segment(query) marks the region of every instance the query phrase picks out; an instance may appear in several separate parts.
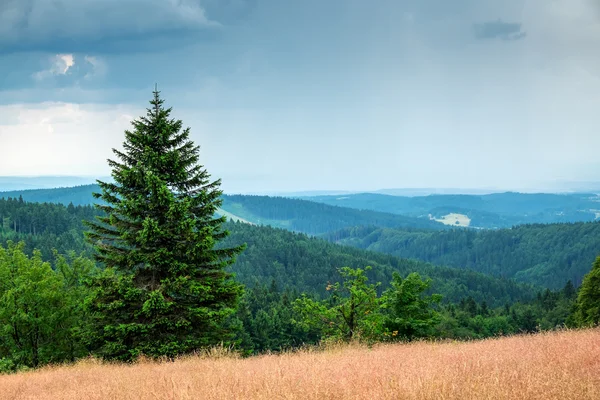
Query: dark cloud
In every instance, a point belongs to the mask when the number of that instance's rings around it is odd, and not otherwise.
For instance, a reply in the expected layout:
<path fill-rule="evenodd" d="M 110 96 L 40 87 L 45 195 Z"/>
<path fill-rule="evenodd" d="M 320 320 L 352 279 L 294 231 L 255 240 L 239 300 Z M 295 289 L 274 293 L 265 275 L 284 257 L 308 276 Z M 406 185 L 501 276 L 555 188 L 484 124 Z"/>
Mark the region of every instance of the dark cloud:
<path fill-rule="evenodd" d="M 150 0 L 2 0 L 0 4 L 0 54 L 20 52 L 37 51 L 60 53 L 92 52 L 97 53 L 116 53 L 142 51 L 159 51 L 183 46 L 205 40 L 212 40 L 220 35 L 225 24 L 233 23 L 251 11 L 255 0 Z"/>
<path fill-rule="evenodd" d="M 526 32 L 522 31 L 522 23 L 510 23 L 497 20 L 474 25 L 475 38 L 480 39 L 491 39 L 514 40 L 522 39 L 526 36 Z"/>

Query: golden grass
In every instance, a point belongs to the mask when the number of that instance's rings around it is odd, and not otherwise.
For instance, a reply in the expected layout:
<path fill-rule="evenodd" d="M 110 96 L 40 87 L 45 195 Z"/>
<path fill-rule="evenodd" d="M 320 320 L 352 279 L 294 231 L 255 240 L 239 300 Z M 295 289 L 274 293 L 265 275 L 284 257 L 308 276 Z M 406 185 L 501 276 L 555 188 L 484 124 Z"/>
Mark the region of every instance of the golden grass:
<path fill-rule="evenodd" d="M 203 356 L 189 357 L 170 363 L 141 362 L 134 365 L 104 364 L 90 359 L 71 366 L 50 367 L 20 374 L 0 376 L 0 398 L 5 399 L 306 399 L 559 399 L 600 399 L 600 329 L 512 337 L 466 343 L 416 343 L 404 345 L 380 345 L 370 349 L 359 346 L 345 346 L 322 351 L 305 351 L 280 355 L 268 355 L 245 359 L 227 356 Z"/>

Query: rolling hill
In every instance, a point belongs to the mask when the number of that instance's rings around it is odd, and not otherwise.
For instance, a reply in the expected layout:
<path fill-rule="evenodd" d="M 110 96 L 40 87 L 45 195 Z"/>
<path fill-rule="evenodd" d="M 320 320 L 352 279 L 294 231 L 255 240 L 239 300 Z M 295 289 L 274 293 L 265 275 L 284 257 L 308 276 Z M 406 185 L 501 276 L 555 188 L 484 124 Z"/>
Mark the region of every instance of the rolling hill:
<path fill-rule="evenodd" d="M 584 193 L 566 194 L 530 194 L 509 192 L 484 195 L 434 195 L 415 197 L 405 197 L 370 193 L 354 194 L 339 196 L 319 196 L 307 197 L 303 199 L 331 205 L 398 214 L 427 219 L 441 219 L 448 214 L 460 214 L 469 218 L 471 227 L 486 228 L 494 229 L 532 223 L 552 223 L 590 221 L 596 220 L 600 215 L 600 197 L 595 194 Z"/>
<path fill-rule="evenodd" d="M 224 195 L 222 209 L 220 213 L 230 219 L 243 221 L 258 225 L 269 225 L 307 234 L 317 235 L 351 226 L 374 225 L 384 227 L 437 230 L 445 229 L 445 225 L 430 220 L 368 210 L 364 211 L 303 200 L 278 197 L 238 195 Z M 87 205 L 92 204 L 96 201 L 91 194 L 100 190 L 96 184 L 67 188 L 45 189 L 5 192 L 0 192 L 0 198 L 17 198 L 22 197 L 24 201 L 41 203 L 45 202 L 62 204 Z"/>
<path fill-rule="evenodd" d="M 594 260 L 600 253 L 600 222 L 577 223 L 520 225 L 511 229 L 489 230 L 472 230 L 460 229 L 437 232 L 414 232 L 374 227 L 349 228 L 325 235 L 327 239 L 333 242 L 408 258 L 418 259 L 436 264 L 469 269 L 485 273 L 552 288 L 561 288 L 569 279 L 577 285 L 588 271 Z"/>

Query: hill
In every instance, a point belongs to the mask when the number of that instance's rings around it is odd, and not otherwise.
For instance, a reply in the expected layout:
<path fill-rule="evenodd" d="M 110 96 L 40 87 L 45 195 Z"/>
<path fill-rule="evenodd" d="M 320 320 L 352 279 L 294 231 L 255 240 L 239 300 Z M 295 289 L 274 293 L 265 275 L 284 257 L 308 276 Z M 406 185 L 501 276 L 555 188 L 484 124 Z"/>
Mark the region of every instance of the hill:
<path fill-rule="evenodd" d="M 43 399 L 47 400 L 70 399 L 146 398 L 151 399 L 234 399 L 350 399 L 447 399 L 451 400 L 478 399 L 587 400 L 597 399 L 600 387 L 600 329 L 569 331 L 510 337 L 463 343 L 438 343 L 418 342 L 410 344 L 379 345 L 372 348 L 353 346 L 336 347 L 322 351 L 307 350 L 279 355 L 268 355 L 243 359 L 221 352 L 186 357 L 175 361 L 162 363 L 143 361 L 133 364 L 107 364 L 93 360 L 85 360 L 71 366 L 48 367 L 36 371 L 0 376 L 2 394 L 11 399 Z"/>
<path fill-rule="evenodd" d="M 93 183 L 96 179 L 89 177 L 65 176 L 41 176 L 33 177 L 11 176 L 0 176 L 0 192 L 7 191 L 18 191 L 31 189 L 46 188 L 67 187 L 79 185 L 84 185 Z"/>
<path fill-rule="evenodd" d="M 17 198 L 22 197 L 24 201 L 39 203 L 55 203 L 67 205 L 71 203 L 76 206 L 81 205 L 91 205 L 96 201 L 91 194 L 100 190 L 97 184 L 89 184 L 87 185 L 82 185 L 69 187 L 34 189 L 8 191 L 0 192 L 0 198 Z"/>
<path fill-rule="evenodd" d="M 459 229 L 437 232 L 409 232 L 398 230 L 373 227 L 350 228 L 325 235 L 328 240 L 337 243 L 408 258 L 418 259 L 436 264 L 468 269 L 551 288 L 560 288 L 569 280 L 578 285 L 600 252 L 600 222 L 579 223 L 564 224 L 546 224 L 523 225 L 508 229 L 477 231 L 473 230 Z"/>
<path fill-rule="evenodd" d="M 221 213 L 231 219 L 244 221 L 259 225 L 269 225 L 309 234 L 316 235 L 350 226 L 371 225 L 387 227 L 418 229 L 445 229 L 444 225 L 433 221 L 404 216 L 366 210 L 362 211 L 354 209 L 334 206 L 302 200 L 279 197 L 239 195 L 224 195 Z M 6 192 L 0 193 L 0 198 L 17 198 L 22 197 L 25 201 L 41 203 L 45 202 L 65 204 L 84 205 L 92 204 L 96 201 L 91 194 L 100 190 L 96 184 L 68 188 L 46 189 Z"/>
<path fill-rule="evenodd" d="M 417 230 L 442 230 L 445 226 L 437 222 L 399 215 L 368 210 L 358 210 L 350 208 L 334 206 L 303 200 L 279 197 L 236 195 L 224 195 L 222 209 L 250 222 L 261 225 L 269 225 L 307 234 L 317 235 L 337 230 L 344 227 L 370 225 Z"/>
<path fill-rule="evenodd" d="M 273 280 L 281 287 L 325 296 L 327 283 L 340 280 L 336 270 L 342 266 L 357 268 L 372 266 L 373 270 L 368 273 L 370 281 L 384 283 L 382 289 L 386 288 L 394 271 L 404 276 L 413 271 L 432 279 L 432 291 L 443 295 L 445 301 L 456 302 L 471 295 L 477 302 L 487 301 L 489 305 L 499 306 L 516 301 L 532 299 L 535 292 L 532 287 L 518 284 L 511 280 L 493 277 L 472 271 L 446 267 L 442 267 L 419 261 L 403 259 L 393 256 L 329 243 L 324 240 L 271 227 L 258 227 L 240 223 L 230 223 L 227 227 L 231 234 L 222 244 L 226 245 L 247 243 L 248 247 L 238 258 L 232 269 L 239 280 L 249 285 L 259 282 L 269 282 Z"/>
<path fill-rule="evenodd" d="M 509 192 L 483 195 L 434 195 L 414 197 L 406 197 L 367 193 L 338 196 L 318 196 L 308 197 L 304 199 L 326 204 L 359 209 L 365 209 L 428 219 L 441 219 L 448 214 L 461 214 L 469 218 L 471 227 L 486 228 L 497 228 L 510 227 L 521 224 L 538 223 L 583 222 L 596 220 L 600 213 L 600 197 L 595 194 L 584 193 L 566 194 L 530 194 Z"/>
<path fill-rule="evenodd" d="M 345 266 L 356 268 L 371 265 L 370 279 L 388 284 L 394 270 L 404 275 L 414 271 L 433 279 L 432 290 L 445 295 L 445 300 L 455 302 L 469 296 L 480 302 L 487 299 L 489 305 L 499 306 L 521 300 L 529 300 L 535 294 L 531 287 L 516 284 L 514 281 L 496 278 L 475 272 L 446 267 L 438 267 L 427 263 L 402 259 L 389 255 L 334 244 L 321 239 L 276 228 L 255 226 L 239 222 L 235 223 L 230 222 L 225 226 L 232 234 L 221 244 L 225 246 L 245 243 L 249 246 L 238 258 L 232 269 L 240 281 L 250 286 L 273 281 L 281 288 L 320 295 L 325 294 L 327 282 L 338 280 L 337 268 Z M 30 252 L 35 248 L 41 250 L 43 258 L 51 260 L 54 247 L 62 253 L 69 251 L 91 255 L 91 249 L 83 240 L 83 228 L 82 220 L 91 218 L 98 213 L 89 206 L 69 206 L 31 203 L 13 199 L 0 201 L 0 219 L 4 222 L 0 227 L 0 243 L 5 244 L 8 240 L 23 241 L 27 244 L 26 250 Z"/>

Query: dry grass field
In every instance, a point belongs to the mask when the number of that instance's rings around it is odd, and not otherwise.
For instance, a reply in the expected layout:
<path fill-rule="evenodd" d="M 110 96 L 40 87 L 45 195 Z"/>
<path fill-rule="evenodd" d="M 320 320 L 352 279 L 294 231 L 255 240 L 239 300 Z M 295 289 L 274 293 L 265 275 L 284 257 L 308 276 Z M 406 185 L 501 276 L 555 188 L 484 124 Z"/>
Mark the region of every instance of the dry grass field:
<path fill-rule="evenodd" d="M 109 365 L 90 360 L 71 366 L 49 367 L 36 371 L 0 376 L 0 398 L 5 399 L 311 399 L 495 399 L 600 399 L 600 329 L 512 337 L 466 343 L 417 343 L 405 345 L 381 345 L 370 349 L 359 346 L 348 346 L 319 351 L 306 351 L 281 355 L 271 355 L 242 359 L 231 356 L 211 357 L 190 357 L 170 363 L 141 362 L 133 365 Z"/>

